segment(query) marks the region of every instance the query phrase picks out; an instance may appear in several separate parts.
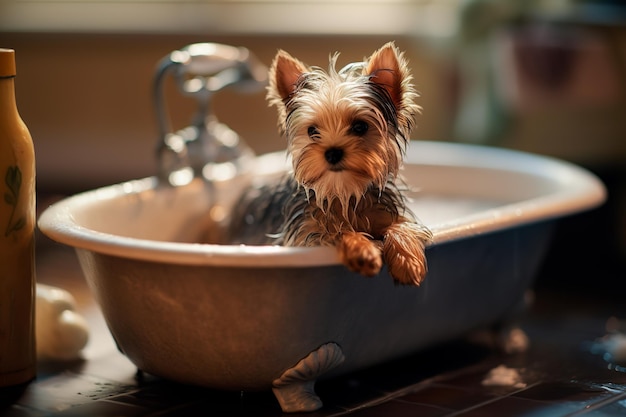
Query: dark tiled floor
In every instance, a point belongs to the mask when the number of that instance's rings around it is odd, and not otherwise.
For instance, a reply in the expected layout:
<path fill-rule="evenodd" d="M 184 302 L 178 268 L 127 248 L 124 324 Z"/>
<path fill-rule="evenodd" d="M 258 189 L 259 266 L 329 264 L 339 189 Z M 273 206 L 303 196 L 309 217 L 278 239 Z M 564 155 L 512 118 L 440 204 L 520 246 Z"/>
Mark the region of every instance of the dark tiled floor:
<path fill-rule="evenodd" d="M 626 318 L 626 308 L 582 298 L 563 297 L 544 291 L 538 294 L 536 303 L 521 323 L 532 341 L 531 348 L 523 354 L 505 355 L 483 346 L 459 340 L 414 355 L 338 378 L 318 382 L 316 390 L 325 404 L 321 410 L 307 414 L 312 417 L 347 415 L 358 417 L 460 416 L 557 417 L 564 416 L 609 417 L 626 415 L 626 373 L 613 370 L 601 355 L 591 353 L 589 347 L 594 340 L 605 334 L 605 325 L 611 314 Z M 117 352 L 100 314 L 84 284 L 73 253 L 63 248 L 51 245 L 39 257 L 39 275 L 41 281 L 68 289 L 77 297 L 79 309 L 91 323 L 92 340 L 85 350 L 85 360 L 71 363 L 40 364 L 37 380 L 28 386 L 24 393 L 0 412 L 2 416 L 48 417 L 53 416 L 144 416 L 155 417 L 200 415 L 269 417 L 283 415 L 271 392 L 250 393 L 224 392 L 182 385 L 157 379 L 149 375 L 136 376 L 136 370 L 126 358 Z M 514 386 L 484 386 L 482 382 L 488 372 L 501 364 L 519 372 L 521 384 Z"/>

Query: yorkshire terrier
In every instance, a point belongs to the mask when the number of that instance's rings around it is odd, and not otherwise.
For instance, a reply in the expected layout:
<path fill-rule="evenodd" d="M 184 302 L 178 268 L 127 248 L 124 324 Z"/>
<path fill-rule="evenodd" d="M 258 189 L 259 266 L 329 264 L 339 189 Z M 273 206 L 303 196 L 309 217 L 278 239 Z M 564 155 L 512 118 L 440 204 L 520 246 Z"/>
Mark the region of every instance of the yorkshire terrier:
<path fill-rule="evenodd" d="M 400 284 L 420 285 L 427 272 L 425 248 L 432 236 L 430 231 L 416 220 L 408 208 L 399 183 L 398 175 L 419 107 L 414 101 L 417 96 L 404 55 L 391 41 L 362 62 L 349 64 L 339 71 L 335 69 L 338 54 L 331 55 L 328 73 L 319 67 L 309 67 L 282 50 L 278 52 L 270 68 L 270 83 L 267 96 L 269 104 L 277 107 L 279 129 L 286 138 L 293 171 L 277 185 L 252 188 L 246 192 L 237 206 L 231 222 L 231 241 L 250 244 L 276 244 L 288 246 L 304 246 L 331 245 L 337 248 L 340 260 L 351 270 L 366 276 L 378 274 L 384 261 L 391 276 Z"/>

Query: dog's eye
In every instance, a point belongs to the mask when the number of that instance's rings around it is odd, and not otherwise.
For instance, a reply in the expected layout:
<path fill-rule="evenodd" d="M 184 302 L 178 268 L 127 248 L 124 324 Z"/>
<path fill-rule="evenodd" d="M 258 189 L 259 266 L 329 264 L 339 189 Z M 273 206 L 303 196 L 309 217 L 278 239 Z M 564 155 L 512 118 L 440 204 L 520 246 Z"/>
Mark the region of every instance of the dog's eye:
<path fill-rule="evenodd" d="M 311 126 L 309 127 L 307 132 L 309 137 L 314 138 L 319 135 L 319 133 L 318 129 L 314 126 Z"/>
<path fill-rule="evenodd" d="M 352 125 L 350 129 L 351 133 L 358 136 L 362 136 L 366 134 L 368 130 L 369 127 L 367 123 L 363 121 L 359 120 L 356 120 Z"/>

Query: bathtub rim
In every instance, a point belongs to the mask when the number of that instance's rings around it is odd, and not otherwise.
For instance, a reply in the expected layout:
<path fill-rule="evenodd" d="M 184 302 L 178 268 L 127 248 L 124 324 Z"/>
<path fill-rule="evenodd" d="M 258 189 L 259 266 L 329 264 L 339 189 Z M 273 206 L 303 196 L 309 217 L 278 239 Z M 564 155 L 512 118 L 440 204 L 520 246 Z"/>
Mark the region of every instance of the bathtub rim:
<path fill-rule="evenodd" d="M 512 204 L 508 204 L 450 221 L 429 225 L 434 236 L 430 246 L 441 244 L 542 221 L 550 220 L 594 208 L 606 200 L 606 189 L 600 180 L 586 169 L 558 159 L 512 150 L 475 145 L 439 142 L 413 141 L 407 151 L 406 163 L 456 167 L 483 168 L 510 171 L 542 178 L 559 183 L 558 191 Z M 78 224 L 72 210 L 106 199 L 114 199 L 129 194 L 139 193 L 156 188 L 159 182 L 154 176 L 107 186 L 70 196 L 46 208 L 38 220 L 38 226 L 45 235 L 60 243 L 77 248 L 115 256 L 153 262 L 190 265 L 246 267 L 306 267 L 336 265 L 340 263 L 336 250 L 331 247 L 289 247 L 168 242 L 119 236 L 90 229 Z M 275 152 L 258 158 L 284 159 L 284 152 Z"/>

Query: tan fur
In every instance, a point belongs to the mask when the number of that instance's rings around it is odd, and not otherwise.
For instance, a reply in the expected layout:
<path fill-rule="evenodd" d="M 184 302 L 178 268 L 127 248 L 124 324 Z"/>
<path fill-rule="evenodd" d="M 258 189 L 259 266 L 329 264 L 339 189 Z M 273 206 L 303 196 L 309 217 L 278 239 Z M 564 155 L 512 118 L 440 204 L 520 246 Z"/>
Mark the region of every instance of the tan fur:
<path fill-rule="evenodd" d="M 416 115 L 420 109 L 413 100 L 417 97 L 404 55 L 391 42 L 374 52 L 364 63 L 350 64 L 338 72 L 335 68 L 337 54 L 331 57 L 328 71 L 307 66 L 284 51 L 279 51 L 270 69 L 269 103 L 277 107 L 280 131 L 286 136 L 293 163 L 293 177 L 305 193 L 307 203 L 294 209 L 298 221 L 287 221 L 282 244 L 295 246 L 310 245 L 332 245 L 337 247 L 340 259 L 350 269 L 369 277 L 380 272 L 384 259 L 390 273 L 399 283 L 419 285 L 427 272 L 425 246 L 432 236 L 427 228 L 412 219 L 395 184 Z"/>

